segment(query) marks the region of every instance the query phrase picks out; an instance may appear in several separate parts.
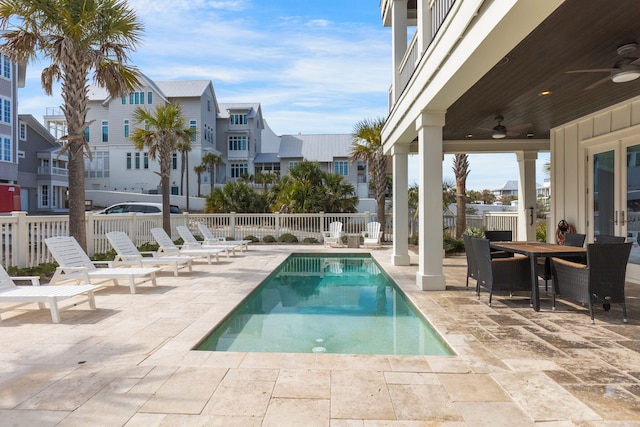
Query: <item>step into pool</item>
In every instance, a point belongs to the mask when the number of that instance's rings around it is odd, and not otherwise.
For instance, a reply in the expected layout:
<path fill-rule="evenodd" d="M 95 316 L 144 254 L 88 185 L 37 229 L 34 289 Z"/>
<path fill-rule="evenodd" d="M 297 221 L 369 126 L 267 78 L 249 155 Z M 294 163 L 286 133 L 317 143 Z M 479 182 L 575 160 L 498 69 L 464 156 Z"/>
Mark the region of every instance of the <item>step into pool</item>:
<path fill-rule="evenodd" d="M 333 256 L 322 254 L 292 254 L 262 283 L 216 328 L 197 346 L 195 350 L 243 352 L 322 353 L 355 354 L 440 355 L 453 355 L 452 351 L 421 315 L 414 308 L 399 288 L 370 255 L 360 254 Z"/>

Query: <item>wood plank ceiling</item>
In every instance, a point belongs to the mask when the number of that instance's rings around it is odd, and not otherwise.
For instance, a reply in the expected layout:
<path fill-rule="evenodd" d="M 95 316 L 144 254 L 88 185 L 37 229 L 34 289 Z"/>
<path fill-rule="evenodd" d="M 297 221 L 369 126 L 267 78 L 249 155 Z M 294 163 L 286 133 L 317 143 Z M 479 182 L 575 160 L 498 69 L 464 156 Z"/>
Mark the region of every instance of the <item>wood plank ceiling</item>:
<path fill-rule="evenodd" d="M 633 42 L 639 44 L 638 50 L 629 56 L 640 57 L 640 2 L 636 0 L 567 0 L 544 22 L 448 109 L 443 134 L 445 140 L 490 139 L 491 129 L 497 124 L 495 117 L 501 114 L 504 118 L 503 124 L 509 132 L 507 138 L 549 139 L 549 129 L 640 94 L 640 79 L 625 83 L 613 83 L 608 79 L 595 87 L 587 89 L 592 84 L 608 76 L 609 72 L 565 73 L 570 70 L 611 68 L 621 57 L 617 53 L 618 46 Z M 538 95 L 544 91 L 551 91 L 549 96 Z M 511 134 L 510 129 L 517 130 L 517 134 Z"/>

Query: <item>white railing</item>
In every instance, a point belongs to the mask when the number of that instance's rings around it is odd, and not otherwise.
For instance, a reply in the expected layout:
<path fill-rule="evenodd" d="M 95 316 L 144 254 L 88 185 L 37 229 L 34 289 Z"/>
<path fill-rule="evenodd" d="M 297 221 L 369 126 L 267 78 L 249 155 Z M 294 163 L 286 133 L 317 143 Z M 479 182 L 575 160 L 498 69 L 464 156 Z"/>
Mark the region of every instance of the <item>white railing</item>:
<path fill-rule="evenodd" d="M 200 235 L 197 223 L 204 223 L 219 237 L 238 239 L 253 236 L 262 241 L 265 236 L 272 236 L 277 240 L 285 233 L 293 234 L 300 242 L 309 237 L 322 242 L 322 233 L 328 230 L 330 222 L 341 221 L 345 233 L 361 233 L 365 228 L 365 224 L 376 219 L 376 215 L 366 212 L 349 214 L 329 213 L 305 214 L 286 214 L 276 213 L 254 214 L 239 213 L 219 214 L 197 214 L 188 213 L 171 215 L 172 238 L 177 240 L 179 236 L 174 227 L 187 224 L 195 235 Z M 53 260 L 44 243 L 44 238 L 69 234 L 69 220 L 67 215 L 30 216 L 25 212 L 13 212 L 9 215 L 0 217 L 0 229 L 2 233 L 0 244 L 0 262 L 5 266 L 33 267 Z M 87 251 L 90 255 L 107 252 L 112 249 L 106 238 L 106 233 L 113 231 L 124 231 L 129 235 L 137 246 L 154 241 L 150 232 L 151 228 L 162 226 L 161 214 L 96 215 L 92 213 L 86 213 Z M 390 241 L 393 233 L 391 216 L 386 217 L 385 240 Z"/>
<path fill-rule="evenodd" d="M 486 230 L 511 230 L 514 236 L 518 236 L 518 212 L 494 212 L 486 211 L 481 215 L 466 215 L 466 227 L 482 228 Z M 443 228 L 445 232 L 452 236 L 455 236 L 456 220 L 455 215 L 443 215 Z"/>
<path fill-rule="evenodd" d="M 38 174 L 43 175 L 51 175 L 68 176 L 68 169 L 64 168 L 54 167 L 38 167 L 37 172 Z"/>

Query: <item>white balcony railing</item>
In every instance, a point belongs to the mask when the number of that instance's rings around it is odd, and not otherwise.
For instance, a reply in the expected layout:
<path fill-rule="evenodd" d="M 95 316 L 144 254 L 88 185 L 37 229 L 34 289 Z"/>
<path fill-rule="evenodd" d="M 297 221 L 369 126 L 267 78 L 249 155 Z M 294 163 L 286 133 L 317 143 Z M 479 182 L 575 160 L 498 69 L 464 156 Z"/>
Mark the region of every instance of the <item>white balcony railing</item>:
<path fill-rule="evenodd" d="M 63 176 L 68 176 L 68 171 L 66 168 L 52 167 L 38 167 L 37 172 L 37 174 L 42 175 Z"/>

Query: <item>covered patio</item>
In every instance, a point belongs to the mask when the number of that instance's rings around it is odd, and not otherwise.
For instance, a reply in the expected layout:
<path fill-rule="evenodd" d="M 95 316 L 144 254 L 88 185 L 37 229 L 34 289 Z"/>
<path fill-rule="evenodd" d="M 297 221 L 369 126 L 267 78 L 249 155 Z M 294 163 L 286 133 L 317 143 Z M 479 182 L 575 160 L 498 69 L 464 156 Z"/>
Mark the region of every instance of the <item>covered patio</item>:
<path fill-rule="evenodd" d="M 519 0 L 496 2 L 477 0 L 438 0 L 434 2 L 407 0 L 381 0 L 382 24 L 392 28 L 390 112 L 382 135 L 386 152 L 394 157 L 394 250 L 392 261 L 396 266 L 409 263 L 404 223 L 406 217 L 407 160 L 410 153 L 419 155 L 420 220 L 420 251 L 416 285 L 421 290 L 443 290 L 446 282 L 441 263 L 441 208 L 433 201 L 441 198 L 443 153 L 476 153 L 507 152 L 516 154 L 519 170 L 519 240 L 535 240 L 535 226 L 530 215 L 536 204 L 535 163 L 539 151 L 551 152 L 551 199 L 550 224 L 566 219 L 591 242 L 598 233 L 628 236 L 637 241 L 635 195 L 640 184 L 635 161 L 640 139 L 640 26 L 640 10 L 634 0 L 606 1 L 557 0 L 541 2 Z M 628 280 L 640 282 L 640 247 L 635 243 L 628 270 Z M 553 230 L 549 230 L 547 239 L 552 240 Z"/>

